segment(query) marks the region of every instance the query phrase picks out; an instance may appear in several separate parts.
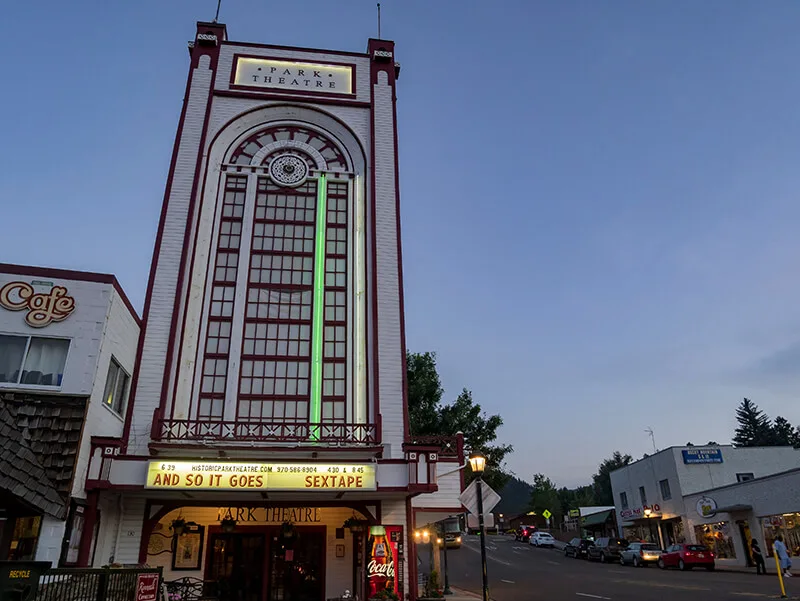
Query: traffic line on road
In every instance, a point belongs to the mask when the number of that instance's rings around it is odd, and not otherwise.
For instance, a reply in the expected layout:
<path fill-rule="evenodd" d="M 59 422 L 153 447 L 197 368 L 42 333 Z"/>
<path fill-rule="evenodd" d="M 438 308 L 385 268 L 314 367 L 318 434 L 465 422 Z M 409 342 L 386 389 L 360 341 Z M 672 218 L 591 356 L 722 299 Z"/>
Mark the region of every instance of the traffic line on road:
<path fill-rule="evenodd" d="M 547 563 L 553 565 L 561 565 L 561 563 L 559 562 L 552 561 L 548 560 Z"/>
<path fill-rule="evenodd" d="M 512 584 L 515 584 L 515 581 L 508 580 L 502 579 L 501 578 L 501 582 Z"/>
<path fill-rule="evenodd" d="M 611 582 L 622 584 L 626 584 L 652 587 L 657 588 L 668 588 L 682 590 L 705 591 L 713 590 L 709 588 L 662 583 L 651 581 L 641 581 L 625 579 L 616 579 Z"/>
<path fill-rule="evenodd" d="M 611 600 L 611 598 L 592 594 L 582 593 L 579 592 L 575 595 L 579 596 L 597 599 L 609 601 Z"/>

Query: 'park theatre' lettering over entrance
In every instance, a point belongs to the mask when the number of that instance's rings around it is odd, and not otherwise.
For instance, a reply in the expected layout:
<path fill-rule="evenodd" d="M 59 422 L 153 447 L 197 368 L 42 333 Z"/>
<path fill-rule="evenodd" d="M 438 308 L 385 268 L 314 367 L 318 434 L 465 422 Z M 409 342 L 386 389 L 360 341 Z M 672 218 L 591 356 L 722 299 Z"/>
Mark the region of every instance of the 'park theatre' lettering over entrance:
<path fill-rule="evenodd" d="M 354 65 L 311 63 L 238 56 L 236 56 L 234 76 L 232 83 L 236 86 L 266 88 L 343 95 L 349 95 L 353 93 L 352 85 Z"/>

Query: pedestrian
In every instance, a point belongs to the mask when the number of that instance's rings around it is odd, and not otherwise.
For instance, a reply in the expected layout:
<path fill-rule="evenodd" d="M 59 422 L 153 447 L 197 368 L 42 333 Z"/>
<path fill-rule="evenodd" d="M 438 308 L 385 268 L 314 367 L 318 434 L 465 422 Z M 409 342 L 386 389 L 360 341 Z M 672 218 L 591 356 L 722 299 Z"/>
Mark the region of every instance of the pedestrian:
<path fill-rule="evenodd" d="M 751 551 L 752 557 L 757 569 L 757 575 L 766 574 L 767 572 L 764 558 L 757 540 L 753 537 L 751 544 Z"/>
<path fill-rule="evenodd" d="M 774 543 L 774 550 L 778 557 L 783 574 L 786 577 L 792 577 L 790 570 L 792 566 L 791 560 L 785 544 L 782 535 L 778 535 Z"/>

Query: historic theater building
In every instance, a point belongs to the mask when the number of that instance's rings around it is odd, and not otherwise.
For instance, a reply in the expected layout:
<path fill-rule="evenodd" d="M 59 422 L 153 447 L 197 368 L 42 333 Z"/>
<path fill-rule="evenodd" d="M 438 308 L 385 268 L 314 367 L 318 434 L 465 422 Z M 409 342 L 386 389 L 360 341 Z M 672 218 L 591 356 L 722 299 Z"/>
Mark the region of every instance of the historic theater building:
<path fill-rule="evenodd" d="M 365 600 L 381 588 L 391 588 L 402 598 L 416 598 L 416 561 L 412 529 L 458 512 L 464 449 L 460 438 L 410 439 L 408 430 L 398 180 L 395 88 L 400 69 L 392 42 L 370 39 L 365 54 L 231 42 L 222 23 L 199 23 L 195 40 L 189 44 L 191 65 L 163 204 L 145 305 L 142 335 L 123 437 L 94 441 L 87 480 L 86 533 L 97 532 L 82 539 L 81 562 L 164 565 L 167 580 L 189 577 L 211 595 L 255 601 L 327 599 L 349 589 Z"/>

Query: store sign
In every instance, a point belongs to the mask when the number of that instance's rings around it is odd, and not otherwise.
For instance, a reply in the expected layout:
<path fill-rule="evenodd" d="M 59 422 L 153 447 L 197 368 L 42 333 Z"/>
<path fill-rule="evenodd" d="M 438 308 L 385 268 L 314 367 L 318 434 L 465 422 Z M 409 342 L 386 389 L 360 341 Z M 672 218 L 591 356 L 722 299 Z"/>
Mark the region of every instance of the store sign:
<path fill-rule="evenodd" d="M 682 450 L 683 460 L 684 464 L 700 464 L 723 463 L 721 449 L 715 448 L 710 449 L 692 449 Z"/>
<path fill-rule="evenodd" d="M 620 511 L 620 517 L 623 519 L 637 519 L 641 517 L 642 513 L 642 508 L 636 508 L 634 509 L 625 509 Z"/>
<path fill-rule="evenodd" d="M 702 497 L 697 501 L 696 508 L 697 512 L 700 516 L 704 518 L 708 518 L 713 517 L 716 513 L 717 508 L 717 504 L 714 499 L 707 497 Z"/>
<path fill-rule="evenodd" d="M 136 601 L 158 601 L 158 587 L 160 575 L 159 573 L 146 573 L 142 574 L 138 574 L 136 588 Z"/>
<path fill-rule="evenodd" d="M 346 95 L 352 94 L 353 66 L 280 60 L 239 56 L 236 61 L 234 85 L 296 91 L 319 92 Z"/>
<path fill-rule="evenodd" d="M 28 325 L 39 328 L 44 327 L 53 322 L 59 322 L 65 319 L 74 311 L 76 303 L 74 298 L 67 295 L 67 288 L 60 286 L 54 286 L 48 282 L 33 282 L 29 284 L 25 282 L 15 281 L 4 284 L 0 290 L 0 306 L 11 311 L 28 311 L 24 319 Z M 47 292 L 37 292 L 34 286 L 43 289 L 47 288 Z"/>
<path fill-rule="evenodd" d="M 659 504 L 654 504 L 651 506 L 644 506 L 631 509 L 627 509 L 620 511 L 620 517 L 623 519 L 634 520 L 648 517 L 647 511 L 649 510 L 649 517 L 661 516 L 661 508 Z"/>
<path fill-rule="evenodd" d="M 285 522 L 300 523 L 320 523 L 322 519 L 320 508 L 304 507 L 297 508 L 264 506 L 262 507 L 222 507 L 218 508 L 217 521 L 232 519 L 238 522 L 248 522 L 281 523 Z"/>
<path fill-rule="evenodd" d="M 150 461 L 148 468 L 146 488 L 151 489 L 182 490 L 236 490 L 251 491 L 255 490 L 312 491 L 352 491 L 377 489 L 375 464 L 323 464 L 243 463 L 224 462 L 214 463 L 175 461 Z"/>

